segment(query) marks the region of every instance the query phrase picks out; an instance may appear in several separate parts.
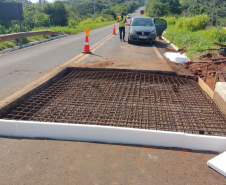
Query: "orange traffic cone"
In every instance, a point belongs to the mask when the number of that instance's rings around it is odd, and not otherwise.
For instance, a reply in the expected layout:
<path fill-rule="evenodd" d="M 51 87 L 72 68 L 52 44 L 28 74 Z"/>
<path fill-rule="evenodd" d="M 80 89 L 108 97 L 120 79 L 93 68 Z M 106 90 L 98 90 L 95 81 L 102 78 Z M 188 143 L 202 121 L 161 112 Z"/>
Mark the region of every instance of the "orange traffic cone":
<path fill-rule="evenodd" d="M 113 35 L 117 35 L 116 34 L 115 24 L 113 30 Z"/>
<path fill-rule="evenodd" d="M 89 36 L 86 36 L 84 50 L 85 51 L 81 53 L 90 54 L 93 52 L 90 52 L 89 42 L 88 37 Z"/>

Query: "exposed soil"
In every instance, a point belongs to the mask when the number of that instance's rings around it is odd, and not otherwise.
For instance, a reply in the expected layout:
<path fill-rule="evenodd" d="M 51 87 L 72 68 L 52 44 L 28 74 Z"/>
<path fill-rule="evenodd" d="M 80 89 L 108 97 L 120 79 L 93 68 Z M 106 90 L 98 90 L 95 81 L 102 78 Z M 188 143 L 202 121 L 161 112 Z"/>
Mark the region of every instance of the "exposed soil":
<path fill-rule="evenodd" d="M 174 72 L 178 74 L 178 75 L 193 76 L 195 75 L 191 72 L 193 71 L 187 70 L 183 65 L 171 61 L 167 58 L 164 59 L 167 60 L 168 64 L 170 65 Z M 158 38 L 156 44 L 156 46 L 162 55 L 166 52 L 176 52 L 174 48 L 172 46 L 162 39 Z"/>
<path fill-rule="evenodd" d="M 226 52 L 220 52 L 218 53 L 209 53 L 205 54 L 194 60 L 196 62 L 189 62 L 185 64 L 176 63 L 172 62 L 168 59 L 167 60 L 170 65 L 176 73 L 181 75 L 182 74 L 187 76 L 194 75 L 198 77 L 198 76 L 204 80 L 204 78 L 206 70 L 206 66 L 208 65 L 208 69 L 206 82 L 208 86 L 213 90 L 215 75 L 217 71 L 225 80 L 226 82 L 226 61 L 219 64 L 215 64 L 211 59 L 216 59 L 224 57 L 226 57 Z M 159 39 L 158 40 L 157 44 L 159 51 L 163 54 L 166 52 L 176 52 L 172 47 L 163 40 Z M 178 52 L 182 54 L 186 52 L 187 51 L 183 50 Z M 201 61 L 202 62 L 197 62 L 197 61 Z"/>
<path fill-rule="evenodd" d="M 185 68 L 187 68 L 191 70 L 195 75 L 201 77 L 203 80 L 206 72 L 206 67 L 208 64 L 208 69 L 206 82 L 208 86 L 212 89 L 214 88 L 214 81 L 216 72 L 218 72 L 226 81 L 226 61 L 218 64 L 216 64 L 212 61 L 210 59 L 214 58 L 218 59 L 216 58 L 226 57 L 226 53 L 220 53 L 216 54 L 211 53 L 207 53 L 206 55 L 200 56 L 198 60 L 203 61 L 207 61 L 205 62 L 193 62 L 184 64 Z"/>
<path fill-rule="evenodd" d="M 108 61 L 104 62 L 100 62 L 96 63 L 92 64 L 94 63 L 79 66 L 77 67 L 85 67 L 89 68 L 87 67 L 98 68 L 105 68 L 114 64 L 112 61 Z"/>

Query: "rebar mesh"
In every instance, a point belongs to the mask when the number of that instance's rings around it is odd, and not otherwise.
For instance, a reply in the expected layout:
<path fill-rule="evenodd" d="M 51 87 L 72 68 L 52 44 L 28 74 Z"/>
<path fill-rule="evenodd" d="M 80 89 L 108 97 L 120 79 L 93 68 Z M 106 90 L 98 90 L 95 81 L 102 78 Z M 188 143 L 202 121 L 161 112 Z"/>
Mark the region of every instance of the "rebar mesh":
<path fill-rule="evenodd" d="M 144 129 L 185 132 L 187 133 L 226 136 L 226 118 L 215 104 L 202 90 L 195 81 L 191 79 L 145 73 L 137 72 L 101 71 L 76 71 L 71 72 L 53 85 L 20 105 L 10 113 L 6 115 L 4 119 L 29 120 L 47 122 L 53 122 L 100 125 L 108 126 L 125 127 Z"/>

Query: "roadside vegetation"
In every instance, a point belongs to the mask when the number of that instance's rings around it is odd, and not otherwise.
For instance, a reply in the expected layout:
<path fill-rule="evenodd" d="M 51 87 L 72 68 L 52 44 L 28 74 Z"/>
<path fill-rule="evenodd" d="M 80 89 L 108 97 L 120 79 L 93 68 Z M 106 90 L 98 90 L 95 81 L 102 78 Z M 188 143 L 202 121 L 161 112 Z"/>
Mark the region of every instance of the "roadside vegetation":
<path fill-rule="evenodd" d="M 187 56 L 191 58 L 194 58 L 199 56 L 207 52 L 207 49 L 212 48 L 219 48 L 219 47 L 212 44 L 214 42 L 226 43 L 226 31 L 220 27 L 210 27 L 206 29 L 206 27 L 209 23 L 208 19 L 206 15 L 199 15 L 188 18 L 183 17 L 178 18 L 174 17 L 163 17 L 164 19 L 168 21 L 168 27 L 165 34 L 164 35 L 169 41 L 173 43 L 182 50 L 186 51 Z"/>
<path fill-rule="evenodd" d="M 169 25 L 167 29 L 166 34 L 164 35 L 170 42 L 175 44 L 180 49 L 186 51 L 186 55 L 190 58 L 194 58 L 211 51 L 207 51 L 207 49 L 212 48 L 219 48 L 219 47 L 212 44 L 214 42 L 218 42 L 225 43 L 226 41 L 226 31 L 219 27 L 212 27 L 206 30 L 199 30 L 194 32 L 184 29 L 179 29 L 174 25 Z"/>
<path fill-rule="evenodd" d="M 44 3 L 40 8 L 38 3 L 33 4 L 26 0 L 16 0 L 16 2 L 23 2 L 24 20 L 22 23 L 23 30 L 24 32 L 42 30 L 49 30 L 64 33 L 71 34 L 75 34 L 83 31 L 87 28 L 93 29 L 108 25 L 113 24 L 122 11 L 126 14 L 131 13 L 139 7 L 144 5 L 145 0 L 130 0 L 132 1 L 124 0 L 96 0 L 95 7 L 95 15 L 94 12 L 94 4 L 92 0 L 79 0 L 57 1 L 53 3 Z M 40 36 L 32 37 L 10 41 L 4 42 L 0 42 L 0 50 L 19 45 L 25 44 L 32 41 L 38 40 L 42 40 L 51 37 L 48 35 Z M 18 21 L 0 21 L 0 34 L 7 34 L 20 32 L 20 29 Z M 1 0 L 1 2 L 12 2 L 12 0 Z"/>
<path fill-rule="evenodd" d="M 223 26 L 226 26 L 226 19 L 223 17 L 226 17 L 226 0 L 218 0 L 216 3 L 216 9 L 214 17 L 214 26 L 211 25 L 212 21 L 213 1 L 198 0 L 200 1 L 192 0 L 147 0 L 146 3 L 145 12 L 146 16 L 157 17 L 161 17 L 167 21 L 168 27 L 164 35 L 170 42 L 176 45 L 179 49 L 184 50 L 189 58 L 195 58 L 210 51 L 206 49 L 215 48 L 220 48 L 212 44 L 214 42 L 219 42 L 225 44 L 226 40 L 226 30 L 222 29 Z"/>
<path fill-rule="evenodd" d="M 192 16 L 205 14 L 207 16 L 210 23 L 212 22 L 212 16 L 214 1 L 212 0 L 159 0 L 146 0 L 145 7 L 145 14 L 148 16 L 152 17 L 156 17 L 171 16 L 176 17 L 180 16 L 185 17 L 192 17 Z M 214 26 L 226 26 L 226 1 L 224 0 L 217 0 L 216 3 L 214 18 Z"/>

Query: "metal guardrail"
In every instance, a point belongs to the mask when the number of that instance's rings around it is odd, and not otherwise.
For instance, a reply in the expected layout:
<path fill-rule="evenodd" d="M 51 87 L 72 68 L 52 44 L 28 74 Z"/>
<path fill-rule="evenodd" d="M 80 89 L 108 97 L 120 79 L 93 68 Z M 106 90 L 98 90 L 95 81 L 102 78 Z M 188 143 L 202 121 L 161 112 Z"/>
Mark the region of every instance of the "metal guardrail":
<path fill-rule="evenodd" d="M 0 35 L 0 42 L 2 42 L 12 40 L 21 38 L 28 37 L 43 35 L 49 35 L 56 36 L 62 34 L 62 33 L 50 31 L 33 31 L 31 32 L 22 32 L 10 34 Z"/>

